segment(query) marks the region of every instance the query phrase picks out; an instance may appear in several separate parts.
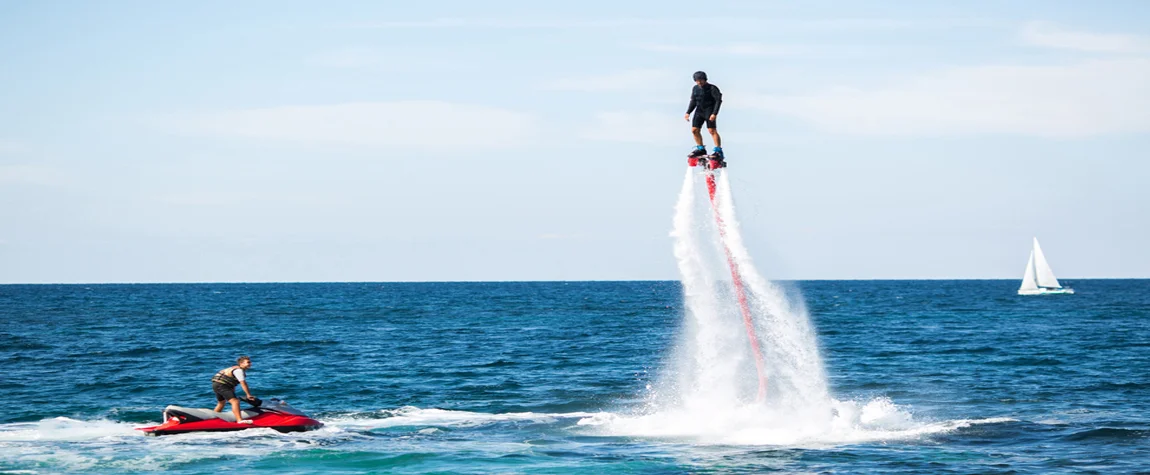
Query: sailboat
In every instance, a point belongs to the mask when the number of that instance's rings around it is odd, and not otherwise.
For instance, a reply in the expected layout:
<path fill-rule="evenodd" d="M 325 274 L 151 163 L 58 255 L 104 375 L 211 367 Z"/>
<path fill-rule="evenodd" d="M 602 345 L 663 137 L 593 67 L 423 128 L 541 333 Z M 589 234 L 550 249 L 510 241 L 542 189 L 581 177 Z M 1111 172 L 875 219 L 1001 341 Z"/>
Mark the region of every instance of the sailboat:
<path fill-rule="evenodd" d="M 1074 294 L 1073 289 L 1061 286 L 1056 278 L 1043 253 L 1036 237 L 1033 240 L 1033 246 L 1021 285 L 1018 291 L 1020 295 Z"/>

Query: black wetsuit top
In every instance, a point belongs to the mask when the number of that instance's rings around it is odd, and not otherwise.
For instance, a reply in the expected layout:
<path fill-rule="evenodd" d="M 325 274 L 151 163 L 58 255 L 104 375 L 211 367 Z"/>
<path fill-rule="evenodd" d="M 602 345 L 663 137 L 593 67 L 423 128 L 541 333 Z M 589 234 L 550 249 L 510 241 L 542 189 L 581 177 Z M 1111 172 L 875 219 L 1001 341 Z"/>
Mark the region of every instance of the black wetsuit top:
<path fill-rule="evenodd" d="M 699 111 L 709 111 L 710 114 L 718 114 L 722 100 L 722 94 L 718 87 L 710 83 L 708 83 L 703 86 L 695 85 L 692 90 L 690 102 L 687 111 L 688 114 L 698 108 Z"/>

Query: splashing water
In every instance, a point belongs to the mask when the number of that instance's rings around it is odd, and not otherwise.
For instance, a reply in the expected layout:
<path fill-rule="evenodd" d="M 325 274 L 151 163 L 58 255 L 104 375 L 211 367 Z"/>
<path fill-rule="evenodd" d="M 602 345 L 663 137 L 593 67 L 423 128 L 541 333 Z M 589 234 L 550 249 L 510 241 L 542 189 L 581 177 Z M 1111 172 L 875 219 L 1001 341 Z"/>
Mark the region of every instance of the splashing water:
<path fill-rule="evenodd" d="M 754 372 L 755 358 L 749 338 L 754 337 L 764 360 L 769 387 L 764 406 L 793 411 L 815 410 L 830 413 L 826 379 L 814 332 L 804 309 L 793 307 L 782 291 L 759 274 L 743 242 L 726 174 L 720 172 L 715 175 L 715 202 L 710 206 L 703 186 L 698 186 L 701 176 L 689 169 L 685 176 L 675 212 L 674 225 L 675 253 L 682 279 L 686 311 L 684 338 L 674 354 L 675 380 L 672 394 L 663 394 L 684 407 L 745 405 L 753 401 L 747 390 L 758 382 Z M 744 331 L 730 275 L 731 263 L 743 282 L 752 318 L 753 332 Z"/>
<path fill-rule="evenodd" d="M 685 316 L 679 340 L 658 383 L 651 388 L 648 404 L 642 414 L 631 416 L 606 413 L 581 421 L 581 425 L 596 426 L 613 435 L 684 438 L 705 443 L 792 445 L 815 445 L 906 438 L 947 431 L 973 424 L 995 421 L 952 421 L 931 424 L 915 421 L 908 410 L 883 397 L 868 401 L 840 401 L 831 397 L 813 326 L 802 302 L 792 302 L 781 288 L 760 275 L 743 241 L 726 172 L 714 172 L 714 203 L 710 202 L 703 182 L 708 172 L 701 174 L 688 167 L 675 209 L 673 224 L 674 251 L 682 281 Z M 742 279 L 752 316 L 752 332 L 745 329 L 730 273 L 734 272 Z M 765 400 L 757 401 L 756 355 L 748 338 L 757 338 L 769 384 Z"/>

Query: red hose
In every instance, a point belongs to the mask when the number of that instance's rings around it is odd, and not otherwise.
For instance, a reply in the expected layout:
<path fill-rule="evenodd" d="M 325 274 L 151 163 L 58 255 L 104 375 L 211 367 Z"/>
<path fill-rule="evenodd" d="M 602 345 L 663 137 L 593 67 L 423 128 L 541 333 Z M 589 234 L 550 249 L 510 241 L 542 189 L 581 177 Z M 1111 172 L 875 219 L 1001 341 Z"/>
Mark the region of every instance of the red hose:
<path fill-rule="evenodd" d="M 737 298 L 743 317 L 749 340 L 754 354 L 758 377 L 758 392 L 755 400 L 760 403 L 764 402 L 767 388 L 767 379 L 765 371 L 765 367 L 758 340 L 756 336 L 750 309 L 743 282 L 740 276 L 737 265 L 726 242 L 726 230 L 715 199 L 716 189 L 714 173 L 707 173 L 706 180 L 709 196 L 726 256 L 731 272 L 733 284 Z"/>

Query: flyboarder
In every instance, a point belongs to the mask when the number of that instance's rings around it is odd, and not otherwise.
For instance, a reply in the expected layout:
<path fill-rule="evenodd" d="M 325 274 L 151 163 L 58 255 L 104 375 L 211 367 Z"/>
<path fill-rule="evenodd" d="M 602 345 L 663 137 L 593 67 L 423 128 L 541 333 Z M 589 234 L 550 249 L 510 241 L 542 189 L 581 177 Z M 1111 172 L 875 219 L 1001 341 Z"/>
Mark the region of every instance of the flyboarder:
<path fill-rule="evenodd" d="M 720 89 L 713 84 L 709 83 L 706 73 L 702 71 L 698 71 L 693 74 L 693 78 L 696 84 L 692 90 L 690 101 L 684 119 L 692 123 L 692 132 L 696 147 L 689 155 L 689 163 L 693 164 L 707 155 L 701 132 L 701 128 L 705 122 L 714 144 L 713 153 L 708 157 L 712 162 L 709 167 L 714 168 L 726 167 L 725 159 L 721 145 L 721 138 L 716 127 L 716 118 L 722 102 L 722 95 Z M 690 117 L 693 110 L 694 118 Z"/>

